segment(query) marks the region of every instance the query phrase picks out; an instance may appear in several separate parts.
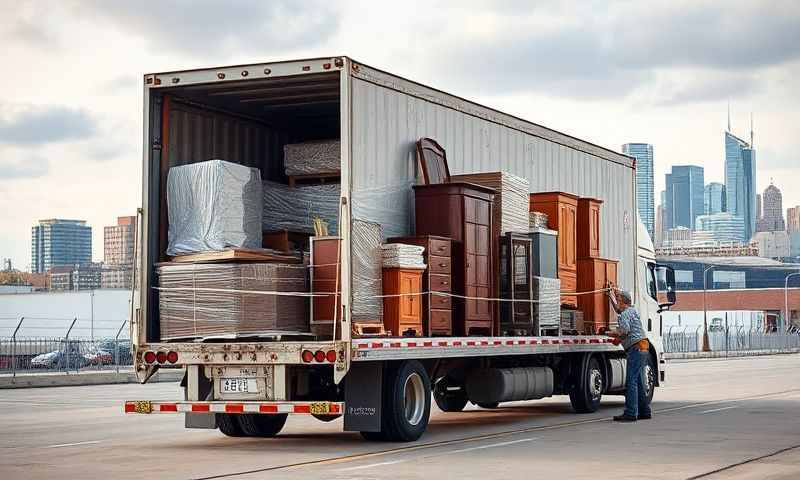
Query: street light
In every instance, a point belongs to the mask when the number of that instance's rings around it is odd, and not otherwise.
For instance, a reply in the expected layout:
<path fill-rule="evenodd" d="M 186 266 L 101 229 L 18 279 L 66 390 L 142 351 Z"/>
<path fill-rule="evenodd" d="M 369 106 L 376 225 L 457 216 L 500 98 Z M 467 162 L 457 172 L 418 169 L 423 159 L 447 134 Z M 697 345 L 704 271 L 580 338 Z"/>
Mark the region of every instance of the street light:
<path fill-rule="evenodd" d="M 716 266 L 712 265 L 703 270 L 703 295 L 704 317 L 704 330 L 702 344 L 702 352 L 709 352 L 710 350 L 708 331 L 707 316 L 707 307 L 706 292 L 707 288 L 706 284 L 707 272 Z"/>
<path fill-rule="evenodd" d="M 789 327 L 789 321 L 788 294 L 788 282 L 790 277 L 800 275 L 800 272 L 797 272 L 789 274 L 785 277 L 785 286 L 784 290 L 785 298 L 785 319 L 786 325 L 784 325 L 785 329 Z"/>

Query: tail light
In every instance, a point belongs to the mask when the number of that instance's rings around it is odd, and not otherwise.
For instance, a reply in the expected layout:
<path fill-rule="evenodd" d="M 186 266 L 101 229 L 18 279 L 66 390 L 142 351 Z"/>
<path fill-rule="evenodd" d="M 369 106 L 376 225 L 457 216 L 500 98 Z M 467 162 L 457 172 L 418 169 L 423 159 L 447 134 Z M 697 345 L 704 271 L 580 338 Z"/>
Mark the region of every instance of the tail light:
<path fill-rule="evenodd" d="M 177 362 L 178 360 L 178 353 L 174 351 L 169 351 L 166 358 L 168 362 L 173 364 Z"/>
<path fill-rule="evenodd" d="M 314 358 L 314 354 L 310 351 L 308 350 L 304 350 L 301 355 L 303 362 L 308 363 L 312 362 Z"/>
<path fill-rule="evenodd" d="M 314 359 L 318 362 L 324 362 L 326 358 L 326 353 L 320 350 L 319 350 L 317 351 L 316 351 L 314 355 Z"/>
<path fill-rule="evenodd" d="M 151 351 L 147 351 L 144 355 L 144 359 L 145 363 L 151 364 L 156 362 L 156 355 L 155 353 Z"/>
<path fill-rule="evenodd" d="M 156 355 L 156 360 L 157 358 L 158 363 L 166 363 L 167 357 L 167 353 L 163 351 L 159 351 Z"/>
<path fill-rule="evenodd" d="M 327 361 L 331 363 L 335 363 L 336 361 L 337 355 L 335 350 L 331 350 L 327 352 L 326 357 Z"/>

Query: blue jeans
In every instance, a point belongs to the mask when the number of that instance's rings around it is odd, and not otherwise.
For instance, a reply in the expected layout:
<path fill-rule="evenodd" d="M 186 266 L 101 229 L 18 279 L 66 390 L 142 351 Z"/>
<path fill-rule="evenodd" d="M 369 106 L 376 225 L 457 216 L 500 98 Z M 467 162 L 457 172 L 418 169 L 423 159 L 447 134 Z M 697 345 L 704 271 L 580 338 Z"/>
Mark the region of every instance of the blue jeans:
<path fill-rule="evenodd" d="M 625 406 L 624 415 L 634 417 L 642 415 L 651 415 L 651 410 L 648 401 L 644 375 L 644 365 L 647 360 L 648 352 L 641 352 L 636 344 L 627 351 L 627 368 L 626 383 Z"/>

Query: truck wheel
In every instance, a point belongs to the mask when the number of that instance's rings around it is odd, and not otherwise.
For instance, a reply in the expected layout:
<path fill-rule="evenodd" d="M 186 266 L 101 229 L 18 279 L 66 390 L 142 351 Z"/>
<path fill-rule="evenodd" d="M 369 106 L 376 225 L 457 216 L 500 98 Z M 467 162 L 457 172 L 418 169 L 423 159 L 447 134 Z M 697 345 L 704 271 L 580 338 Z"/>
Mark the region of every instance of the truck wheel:
<path fill-rule="evenodd" d="M 415 360 L 404 362 L 391 374 L 384 385 L 384 406 L 382 414 L 382 430 L 383 438 L 390 441 L 401 441 L 405 442 L 417 440 L 426 430 L 430 415 L 431 391 L 430 381 L 426 371 L 421 363 Z"/>
<path fill-rule="evenodd" d="M 495 409 L 499 406 L 499 402 L 491 402 L 487 403 L 480 403 L 476 404 L 481 408 L 488 409 Z"/>
<path fill-rule="evenodd" d="M 462 411 L 468 402 L 466 392 L 463 386 L 454 391 L 447 388 L 453 386 L 449 378 L 446 377 L 436 383 L 434 390 L 434 399 L 439 409 L 445 412 L 458 412 Z"/>
<path fill-rule="evenodd" d="M 243 437 L 245 435 L 233 414 L 225 414 L 217 413 L 217 424 L 220 431 L 227 436 L 232 437 Z"/>
<path fill-rule="evenodd" d="M 313 417 L 318 420 L 324 422 L 330 422 L 337 419 L 341 417 L 343 415 L 336 414 L 332 415 L 320 414 L 312 414 Z"/>
<path fill-rule="evenodd" d="M 287 420 L 287 414 L 237 414 L 238 422 L 242 430 L 246 436 L 255 437 L 273 437 L 281 431 Z"/>
<path fill-rule="evenodd" d="M 653 365 L 652 358 L 648 354 L 646 358 L 643 365 L 644 380 L 648 402 L 648 403 L 652 402 L 654 396 L 656 379 L 656 370 Z"/>
<path fill-rule="evenodd" d="M 569 394 L 571 403 L 574 410 L 578 413 L 593 413 L 598 410 L 602 396 L 603 388 L 605 382 L 602 369 L 598 360 L 593 357 L 589 361 L 585 372 L 580 372 L 574 386 Z"/>

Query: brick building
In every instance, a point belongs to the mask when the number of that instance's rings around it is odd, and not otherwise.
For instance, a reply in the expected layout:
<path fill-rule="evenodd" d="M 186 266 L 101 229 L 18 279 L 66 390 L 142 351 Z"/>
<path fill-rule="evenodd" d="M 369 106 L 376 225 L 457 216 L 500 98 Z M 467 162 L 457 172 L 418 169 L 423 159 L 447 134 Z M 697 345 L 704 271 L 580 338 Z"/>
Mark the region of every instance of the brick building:
<path fill-rule="evenodd" d="M 117 217 L 117 225 L 104 227 L 104 266 L 101 282 L 103 288 L 117 288 L 130 289 L 132 285 L 132 267 L 135 255 L 134 250 L 136 234 L 136 216 Z"/>

